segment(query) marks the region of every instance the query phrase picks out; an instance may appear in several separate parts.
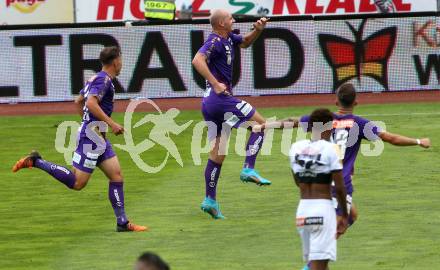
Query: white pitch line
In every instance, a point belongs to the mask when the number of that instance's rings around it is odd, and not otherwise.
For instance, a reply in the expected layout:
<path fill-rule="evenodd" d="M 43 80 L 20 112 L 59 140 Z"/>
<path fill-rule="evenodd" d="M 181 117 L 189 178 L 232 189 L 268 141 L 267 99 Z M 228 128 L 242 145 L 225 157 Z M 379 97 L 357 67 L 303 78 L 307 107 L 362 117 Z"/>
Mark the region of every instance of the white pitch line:
<path fill-rule="evenodd" d="M 367 117 L 386 116 L 384 117 L 391 116 L 421 116 L 436 115 L 440 115 L 440 112 L 423 112 L 419 113 L 406 113 L 376 114 L 359 114 L 359 116 L 363 117 Z M 32 125 L 11 125 L 11 124 L 7 126 L 0 126 L 0 130 L 3 130 L 13 128 L 39 128 L 43 127 L 47 129 L 48 125 L 50 126 L 48 127 L 57 128 L 54 126 L 56 123 L 52 124 L 48 124 Z"/>
<path fill-rule="evenodd" d="M 364 116 L 368 117 L 373 116 L 418 116 L 435 115 L 440 115 L 440 112 L 423 112 L 419 113 L 404 113 L 386 114 L 362 114 L 359 116 Z"/>

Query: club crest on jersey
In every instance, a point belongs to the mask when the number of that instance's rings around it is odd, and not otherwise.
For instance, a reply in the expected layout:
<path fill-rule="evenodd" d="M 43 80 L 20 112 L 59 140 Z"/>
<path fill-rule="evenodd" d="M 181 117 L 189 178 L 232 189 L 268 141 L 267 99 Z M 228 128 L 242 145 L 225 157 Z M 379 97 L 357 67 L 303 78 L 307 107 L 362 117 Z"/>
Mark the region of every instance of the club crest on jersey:
<path fill-rule="evenodd" d="M 389 90 L 388 81 L 388 62 L 395 46 L 397 33 L 397 27 L 389 27 L 378 31 L 363 39 L 364 29 L 367 21 L 365 18 L 360 25 L 359 30 L 356 30 L 353 25 L 346 21 L 346 23 L 354 36 L 354 41 L 349 40 L 332 34 L 319 34 L 319 41 L 324 57 L 333 70 L 333 92 L 344 83 L 356 77 L 361 84 L 361 77 L 368 77 L 373 79 L 383 86 L 384 90 Z"/>

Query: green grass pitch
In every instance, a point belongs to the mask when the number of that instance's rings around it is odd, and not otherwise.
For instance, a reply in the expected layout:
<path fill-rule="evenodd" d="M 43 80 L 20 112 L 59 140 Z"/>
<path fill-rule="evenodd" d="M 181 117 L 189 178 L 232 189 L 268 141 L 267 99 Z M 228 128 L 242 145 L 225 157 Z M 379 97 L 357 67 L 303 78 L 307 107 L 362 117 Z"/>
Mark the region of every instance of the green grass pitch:
<path fill-rule="evenodd" d="M 125 181 L 126 210 L 132 221 L 150 226 L 151 231 L 146 233 L 116 233 L 113 212 L 107 197 L 108 184 L 102 172 L 96 171 L 86 188 L 80 192 L 69 190 L 38 169 L 24 170 L 12 175 L 11 168 L 16 159 L 33 149 L 38 149 L 45 159 L 64 164 L 63 155 L 54 151 L 55 125 L 65 120 L 79 120 L 75 115 L 56 116 L 0 117 L 0 269 L 64 269 L 132 269 L 136 257 L 143 251 L 156 251 L 176 270 L 208 269 L 213 270 L 267 270 L 300 269 L 302 264 L 300 239 L 295 229 L 295 213 L 298 200 L 298 191 L 292 180 L 288 160 L 280 151 L 281 132 L 276 132 L 271 156 L 260 156 L 257 162 L 257 169 L 274 184 L 268 188 L 239 182 L 239 173 L 244 159 L 236 154 L 229 155 L 225 161 L 219 183 L 218 198 L 227 220 L 214 221 L 199 209 L 204 193 L 203 173 L 207 155 L 203 155 L 201 166 L 194 166 L 190 151 L 192 128 L 177 136 L 172 136 L 185 162 L 182 169 L 173 158 L 159 174 L 148 174 L 137 168 L 128 153 L 117 149 Z M 338 261 L 330 266 L 338 270 L 405 269 L 439 269 L 440 255 L 440 121 L 439 104 L 400 104 L 396 105 L 366 105 L 357 107 L 357 113 L 386 123 L 389 131 L 416 137 L 430 136 L 434 146 L 427 151 L 417 147 L 397 147 L 386 145 L 384 153 L 378 157 L 359 156 L 354 181 L 356 191 L 354 196 L 359 212 L 359 220 L 338 243 Z M 312 111 L 313 107 L 259 109 L 265 117 L 276 116 L 280 118 L 294 115 L 298 116 Z M 156 146 L 141 156 L 149 164 L 160 164 L 165 154 L 164 148 Z M 197 111 L 185 111 L 178 116 L 178 123 L 182 124 L 189 120 L 201 121 L 201 114 Z M 134 129 L 134 139 L 138 143 L 147 137 L 149 125 Z M 110 135 L 112 143 L 123 143 L 123 138 Z M 115 119 L 122 123 L 123 114 L 115 114 Z M 139 119 L 144 115 L 138 112 L 135 119 Z"/>

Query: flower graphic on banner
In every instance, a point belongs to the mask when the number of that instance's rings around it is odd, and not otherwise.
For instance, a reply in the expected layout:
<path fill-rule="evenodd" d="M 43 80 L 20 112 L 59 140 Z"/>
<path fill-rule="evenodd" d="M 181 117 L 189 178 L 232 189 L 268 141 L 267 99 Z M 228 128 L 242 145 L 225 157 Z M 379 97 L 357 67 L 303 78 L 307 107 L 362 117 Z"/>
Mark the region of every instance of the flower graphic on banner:
<path fill-rule="evenodd" d="M 22 13 L 31 13 L 35 11 L 45 0 L 30 0 L 24 1 L 10 0 L 6 0 L 6 7 L 12 7 Z"/>
<path fill-rule="evenodd" d="M 319 42 L 324 56 L 326 60 L 332 68 L 333 72 L 333 92 L 344 83 L 356 77 L 360 84 L 362 75 L 363 76 L 372 78 L 382 85 L 385 90 L 389 90 L 388 83 L 388 63 L 389 59 L 392 54 L 396 41 L 397 33 L 397 27 L 390 27 L 377 31 L 363 40 L 363 33 L 367 20 L 363 20 L 360 25 L 359 30 L 357 30 L 348 21 L 346 23 L 356 39 L 352 41 L 339 36 L 328 34 L 318 34 Z"/>

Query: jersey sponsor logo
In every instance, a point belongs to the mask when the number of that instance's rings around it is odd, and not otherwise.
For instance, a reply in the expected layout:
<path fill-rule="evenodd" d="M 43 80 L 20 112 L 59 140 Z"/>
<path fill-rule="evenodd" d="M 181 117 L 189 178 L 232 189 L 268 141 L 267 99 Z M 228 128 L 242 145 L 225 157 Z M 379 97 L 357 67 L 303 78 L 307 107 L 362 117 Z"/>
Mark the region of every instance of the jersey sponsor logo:
<path fill-rule="evenodd" d="M 241 113 L 242 112 L 244 116 L 248 116 L 248 114 L 252 111 L 253 107 L 248 103 L 241 109 Z"/>
<path fill-rule="evenodd" d="M 88 157 L 86 158 L 95 159 L 95 160 L 98 159 L 99 155 L 98 153 L 87 152 L 86 156 Z"/>
<path fill-rule="evenodd" d="M 56 169 L 62 171 L 68 175 L 70 174 L 70 171 L 65 168 L 61 166 L 58 166 L 57 164 Z"/>
<path fill-rule="evenodd" d="M 73 156 L 72 161 L 77 164 L 80 164 L 81 159 L 81 155 L 77 154 L 79 153 L 74 152 Z"/>
<path fill-rule="evenodd" d="M 352 128 L 354 124 L 354 119 L 346 119 L 344 120 L 334 120 L 333 123 L 333 128 L 335 129 L 339 129 Z"/>
<path fill-rule="evenodd" d="M 121 207 L 122 206 L 122 202 L 120 200 L 119 193 L 118 195 L 118 190 L 116 189 L 114 189 L 113 192 L 117 202 L 116 203 L 118 207 Z"/>
<path fill-rule="evenodd" d="M 259 146 L 259 145 L 261 142 L 263 138 L 262 136 L 259 136 L 253 145 L 250 146 L 248 155 L 252 156 L 258 153 L 260 147 Z"/>
<path fill-rule="evenodd" d="M 84 164 L 83 166 L 90 169 L 95 169 L 96 167 L 97 161 L 95 160 L 85 159 Z"/>
<path fill-rule="evenodd" d="M 311 225 L 323 225 L 324 223 L 324 217 L 300 217 L 296 219 L 296 225 L 297 227 L 301 227 Z"/>
<path fill-rule="evenodd" d="M 317 166 L 322 166 L 326 164 L 322 162 L 321 161 L 321 154 L 315 155 L 307 155 L 300 153 L 302 154 L 296 154 L 295 157 L 295 162 L 306 170 L 312 170 Z"/>
<path fill-rule="evenodd" d="M 50 165 L 50 168 L 52 171 L 57 170 L 63 171 L 65 174 L 69 175 L 70 173 L 71 172 L 67 169 L 61 166 L 55 164 L 51 164 L 53 165 Z"/>
<path fill-rule="evenodd" d="M 211 173 L 210 178 L 209 186 L 211 187 L 215 187 L 215 176 L 217 172 L 218 169 L 216 168 L 214 168 Z"/>
<path fill-rule="evenodd" d="M 357 31 L 354 26 L 348 22 L 346 23 L 354 36 L 354 41 L 349 40 L 342 37 L 330 34 L 319 34 L 319 41 L 324 57 L 333 70 L 333 91 L 335 91 L 344 83 L 354 78 L 358 79 L 361 84 L 361 77 L 368 77 L 373 79 L 381 85 L 385 90 L 389 90 L 388 81 L 388 62 L 395 46 L 397 35 L 397 27 L 395 26 L 382 29 L 363 39 L 363 34 L 367 20 L 363 19 Z"/>
<path fill-rule="evenodd" d="M 6 0 L 6 7 L 12 7 L 22 13 L 32 13 L 46 0 Z"/>
<path fill-rule="evenodd" d="M 232 127 L 235 126 L 235 123 L 236 125 L 239 121 L 240 120 L 238 116 L 234 115 L 233 115 L 227 119 L 225 123 L 230 126 Z"/>
<path fill-rule="evenodd" d="M 308 217 L 304 219 L 304 224 L 305 226 L 310 225 L 323 225 L 324 223 L 324 218 L 322 217 Z"/>
<path fill-rule="evenodd" d="M 244 101 L 242 101 L 236 105 L 236 108 L 241 111 L 241 113 L 245 116 L 246 116 L 252 111 L 253 107 L 248 103 Z"/>

